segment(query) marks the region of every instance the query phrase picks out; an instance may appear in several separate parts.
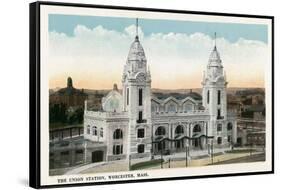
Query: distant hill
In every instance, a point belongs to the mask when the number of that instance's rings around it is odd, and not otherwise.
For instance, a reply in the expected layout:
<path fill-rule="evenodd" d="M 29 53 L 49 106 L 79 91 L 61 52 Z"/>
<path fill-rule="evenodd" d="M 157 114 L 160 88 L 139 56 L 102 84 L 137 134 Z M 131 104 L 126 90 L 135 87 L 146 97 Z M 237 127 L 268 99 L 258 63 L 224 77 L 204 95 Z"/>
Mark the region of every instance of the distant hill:
<path fill-rule="evenodd" d="M 233 95 L 243 95 L 260 94 L 264 94 L 264 88 L 249 88 L 233 87 L 229 87 L 231 88 L 227 88 L 227 93 Z M 191 92 L 197 93 L 201 95 L 202 93 L 202 88 L 184 89 L 164 89 L 152 88 L 152 93 L 157 93 L 168 94 L 175 93 L 184 94 L 188 94 Z M 105 95 L 111 91 L 111 89 L 102 89 L 98 90 L 94 89 L 84 89 L 84 92 L 89 95 L 97 95 L 97 94 L 101 95 Z M 59 90 L 60 89 L 58 86 L 57 88 L 51 89 L 49 89 L 49 93 L 51 94 Z M 119 88 L 119 92 L 122 93 L 120 89 Z"/>

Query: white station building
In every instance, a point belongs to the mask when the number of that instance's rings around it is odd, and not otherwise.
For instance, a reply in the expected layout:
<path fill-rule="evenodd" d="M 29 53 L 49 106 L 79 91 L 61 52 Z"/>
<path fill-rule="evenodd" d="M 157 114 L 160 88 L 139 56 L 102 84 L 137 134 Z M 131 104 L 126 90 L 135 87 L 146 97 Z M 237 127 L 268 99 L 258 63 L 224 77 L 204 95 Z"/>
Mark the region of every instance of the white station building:
<path fill-rule="evenodd" d="M 170 154 L 185 151 L 187 146 L 191 151 L 200 149 L 207 149 L 212 145 L 217 148 L 230 146 L 236 143 L 236 130 L 237 126 L 235 114 L 227 111 L 227 84 L 226 77 L 218 50 L 215 44 L 211 54 L 202 81 L 202 96 L 196 97 L 196 93 L 190 93 L 186 95 L 159 97 L 151 92 L 151 83 L 152 77 L 148 68 L 147 61 L 144 50 L 137 34 L 130 48 L 127 60 L 124 66 L 122 81 L 122 93 L 118 90 L 116 85 L 102 100 L 102 111 L 91 111 L 89 108 L 89 102 L 85 101 L 84 122 L 85 154 L 86 162 L 110 161 L 124 159 L 132 159 L 146 157 L 150 157 L 157 154 Z"/>

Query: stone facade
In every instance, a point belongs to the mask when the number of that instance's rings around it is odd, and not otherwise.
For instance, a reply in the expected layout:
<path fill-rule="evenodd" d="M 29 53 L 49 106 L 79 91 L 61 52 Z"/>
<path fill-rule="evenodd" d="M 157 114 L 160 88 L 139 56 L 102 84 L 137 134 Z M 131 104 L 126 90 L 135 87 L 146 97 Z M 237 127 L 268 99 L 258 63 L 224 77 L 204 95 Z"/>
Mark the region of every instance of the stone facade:
<path fill-rule="evenodd" d="M 227 109 L 227 95 L 226 91 L 227 85 L 226 77 L 217 47 L 215 46 L 210 56 L 208 65 L 202 81 L 202 99 L 196 99 L 192 96 L 180 97 L 174 97 L 172 96 L 161 99 L 151 93 L 151 77 L 143 47 L 140 42 L 137 34 L 130 48 L 129 54 L 123 71 L 122 82 L 122 94 L 118 92 L 116 84 L 112 90 L 107 96 L 102 99 L 102 105 L 103 111 L 95 112 L 87 109 L 87 101 L 85 102 L 84 123 L 84 138 L 89 141 L 104 145 L 101 149 L 103 156 L 103 161 L 109 161 L 123 159 L 131 159 L 145 157 L 150 157 L 156 154 L 163 153 L 167 154 L 184 151 L 187 146 L 192 150 L 195 149 L 204 149 L 212 145 L 216 147 L 226 147 L 236 143 L 236 117 L 234 113 L 229 113 Z"/>

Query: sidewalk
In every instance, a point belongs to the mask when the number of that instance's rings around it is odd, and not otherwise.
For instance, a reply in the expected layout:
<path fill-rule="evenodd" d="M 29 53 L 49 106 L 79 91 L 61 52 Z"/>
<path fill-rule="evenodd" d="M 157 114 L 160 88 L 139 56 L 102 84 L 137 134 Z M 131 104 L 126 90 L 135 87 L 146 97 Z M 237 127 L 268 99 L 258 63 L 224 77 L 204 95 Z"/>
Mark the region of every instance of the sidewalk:
<path fill-rule="evenodd" d="M 89 164 L 73 169 L 65 173 L 65 175 L 77 174 L 78 173 L 82 174 L 85 173 L 92 173 L 122 171 L 128 171 L 128 167 L 129 161 L 127 160 L 115 160 L 117 161 L 105 162 L 101 162 Z M 208 150 L 192 150 L 188 158 L 190 166 L 201 166 L 210 164 L 210 160 L 211 156 L 208 152 Z M 232 150 L 228 147 L 226 148 L 217 148 L 213 150 L 214 158 L 214 162 L 224 161 L 230 159 L 242 157 L 247 155 L 250 153 L 241 153 L 237 154 L 229 153 L 226 154 L 225 151 L 229 151 Z M 168 163 L 168 160 L 170 160 L 174 163 L 172 167 L 185 167 L 186 152 L 178 152 L 180 153 L 175 153 L 171 155 L 163 155 L 162 157 L 164 160 L 164 165 Z M 132 159 L 130 164 L 134 164 L 151 160 L 151 157 L 145 157 L 147 158 Z M 161 155 L 155 155 L 153 159 L 161 159 Z M 156 168 L 160 166 L 156 166 Z M 153 169 L 154 167 L 150 168 Z"/>
<path fill-rule="evenodd" d="M 210 154 L 208 154 L 208 150 L 206 149 L 204 150 L 194 150 L 190 151 L 189 156 L 189 158 L 193 159 L 197 159 L 195 158 L 205 156 L 210 156 Z M 186 152 L 178 152 L 180 153 L 176 153 L 169 155 L 164 155 L 162 156 L 165 161 L 171 159 L 181 158 L 185 158 L 186 156 Z M 222 153 L 223 155 L 225 151 L 232 150 L 228 147 L 226 148 L 221 148 L 213 149 L 213 154 Z M 161 159 L 161 155 L 155 155 L 154 158 L 157 159 Z"/>
<path fill-rule="evenodd" d="M 64 175 L 78 174 L 79 173 L 90 168 L 95 168 L 93 167 L 105 165 L 108 163 L 106 162 L 97 162 L 99 163 L 94 163 L 85 165 L 71 170 L 65 173 Z"/>

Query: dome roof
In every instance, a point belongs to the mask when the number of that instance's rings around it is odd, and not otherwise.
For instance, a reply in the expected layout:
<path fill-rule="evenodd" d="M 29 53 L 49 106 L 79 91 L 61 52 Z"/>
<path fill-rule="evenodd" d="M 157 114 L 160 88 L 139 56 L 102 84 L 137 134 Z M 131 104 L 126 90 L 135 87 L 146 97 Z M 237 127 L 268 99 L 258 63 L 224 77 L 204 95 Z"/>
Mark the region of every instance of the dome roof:
<path fill-rule="evenodd" d="M 138 36 L 136 36 L 134 41 L 131 45 L 128 56 L 127 61 L 127 62 L 134 61 L 139 61 L 143 62 L 144 61 L 145 63 L 146 59 L 145 55 L 144 50 L 139 40 Z"/>
<path fill-rule="evenodd" d="M 215 45 L 214 48 L 211 53 L 209 59 L 209 66 L 221 66 L 221 60 L 220 55 Z"/>

